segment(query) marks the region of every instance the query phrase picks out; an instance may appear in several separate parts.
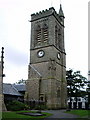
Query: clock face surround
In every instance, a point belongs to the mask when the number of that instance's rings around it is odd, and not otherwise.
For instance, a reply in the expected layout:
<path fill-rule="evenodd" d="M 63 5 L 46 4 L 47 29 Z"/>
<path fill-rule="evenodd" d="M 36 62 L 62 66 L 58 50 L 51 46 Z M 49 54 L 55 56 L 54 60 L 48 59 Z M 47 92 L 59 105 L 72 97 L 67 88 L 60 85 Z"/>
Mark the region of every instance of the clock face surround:
<path fill-rule="evenodd" d="M 37 53 L 38 57 L 43 57 L 45 53 L 43 50 L 39 50 Z"/>
<path fill-rule="evenodd" d="M 59 53 L 57 53 L 57 57 L 60 61 L 61 57 L 61 54 Z"/>

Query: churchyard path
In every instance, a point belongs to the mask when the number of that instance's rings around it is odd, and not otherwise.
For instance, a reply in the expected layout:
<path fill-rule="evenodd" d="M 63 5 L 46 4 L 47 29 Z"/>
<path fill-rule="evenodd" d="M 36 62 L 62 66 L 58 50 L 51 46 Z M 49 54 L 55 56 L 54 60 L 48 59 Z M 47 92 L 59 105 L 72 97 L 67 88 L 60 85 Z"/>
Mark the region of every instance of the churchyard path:
<path fill-rule="evenodd" d="M 52 113 L 53 115 L 47 118 L 44 118 L 44 120 L 76 120 L 77 117 L 78 119 L 78 116 L 76 115 L 71 114 L 67 113 L 64 112 L 67 110 L 47 110 L 42 112 Z"/>

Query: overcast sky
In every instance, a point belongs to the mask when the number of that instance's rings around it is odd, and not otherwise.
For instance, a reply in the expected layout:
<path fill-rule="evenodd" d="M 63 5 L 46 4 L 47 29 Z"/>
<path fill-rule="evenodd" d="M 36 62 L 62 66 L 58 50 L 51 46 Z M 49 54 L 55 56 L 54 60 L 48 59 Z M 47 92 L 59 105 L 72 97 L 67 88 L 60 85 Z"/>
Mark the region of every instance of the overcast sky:
<path fill-rule="evenodd" d="M 82 75 L 86 77 L 87 77 L 88 69 L 88 0 L 40 0 L 0 0 L 0 50 L 2 46 L 3 47 L 5 48 L 5 54 L 4 52 L 5 57 L 4 59 L 5 63 L 4 72 L 6 75 L 5 79 L 4 77 L 4 82 L 7 83 L 14 83 L 21 79 L 27 79 L 28 77 L 28 66 L 29 62 L 30 38 L 30 31 L 31 23 L 27 21 L 31 19 L 31 14 L 34 13 L 47 9 L 48 9 L 53 6 L 57 12 L 58 13 L 60 5 L 60 3 L 62 4 L 62 8 L 65 16 L 65 38 L 66 58 L 66 63 L 67 69 L 71 68 L 75 71 L 80 70 Z"/>

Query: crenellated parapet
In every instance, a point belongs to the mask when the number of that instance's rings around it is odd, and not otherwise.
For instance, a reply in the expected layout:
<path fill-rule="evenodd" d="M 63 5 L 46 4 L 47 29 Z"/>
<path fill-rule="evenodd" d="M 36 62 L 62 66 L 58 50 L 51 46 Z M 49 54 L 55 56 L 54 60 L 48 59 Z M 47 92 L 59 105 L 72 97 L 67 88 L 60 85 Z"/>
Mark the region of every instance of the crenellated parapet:
<path fill-rule="evenodd" d="M 45 18 L 52 15 L 57 19 L 57 21 L 63 25 L 63 22 L 64 16 L 62 16 L 56 12 L 54 8 L 52 7 L 50 8 L 48 9 L 50 10 L 45 9 L 47 10 L 43 10 L 39 12 L 32 14 L 31 15 L 31 22 L 42 18 Z"/>

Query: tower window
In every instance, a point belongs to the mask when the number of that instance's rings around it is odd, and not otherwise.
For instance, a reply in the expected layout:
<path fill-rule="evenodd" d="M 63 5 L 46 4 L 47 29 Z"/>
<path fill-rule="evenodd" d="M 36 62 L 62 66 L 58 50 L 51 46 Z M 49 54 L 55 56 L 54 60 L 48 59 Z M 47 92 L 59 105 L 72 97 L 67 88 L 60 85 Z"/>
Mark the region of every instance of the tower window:
<path fill-rule="evenodd" d="M 61 44 L 60 39 L 61 41 L 60 34 L 60 28 L 58 31 L 58 46 L 60 49 L 61 46 Z"/>
<path fill-rule="evenodd" d="M 57 90 L 57 96 L 59 99 L 60 95 L 60 90 Z"/>
<path fill-rule="evenodd" d="M 40 100 L 43 101 L 43 97 L 40 97 Z"/>
<path fill-rule="evenodd" d="M 57 47 L 57 24 L 55 27 L 55 44 Z"/>
<path fill-rule="evenodd" d="M 45 23 L 43 29 L 43 41 L 46 42 L 48 41 L 48 27 Z"/>
<path fill-rule="evenodd" d="M 45 42 L 45 44 L 48 40 L 48 28 L 47 24 L 45 24 L 41 27 L 39 24 L 36 28 L 35 37 L 36 35 L 35 41 L 35 45 L 42 45 L 41 44 L 41 43 Z M 40 44 L 39 44 L 39 43 L 40 43 Z"/>
<path fill-rule="evenodd" d="M 56 48 L 57 46 L 60 50 L 61 48 L 61 43 L 62 45 L 61 40 L 61 28 L 59 26 L 58 28 L 56 24 L 55 29 L 55 42 Z"/>
<path fill-rule="evenodd" d="M 36 30 L 36 43 L 41 42 L 41 28 L 38 24 L 38 26 Z"/>

